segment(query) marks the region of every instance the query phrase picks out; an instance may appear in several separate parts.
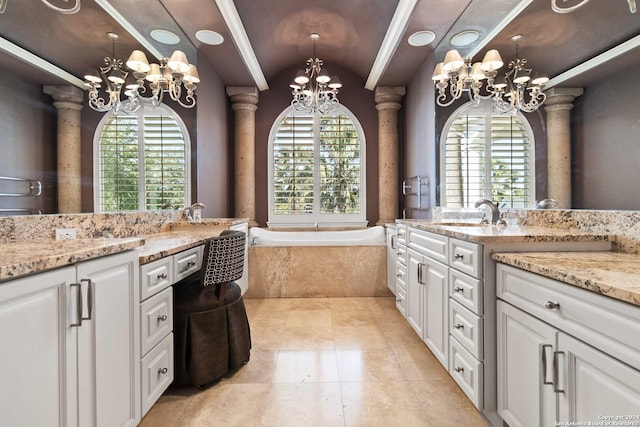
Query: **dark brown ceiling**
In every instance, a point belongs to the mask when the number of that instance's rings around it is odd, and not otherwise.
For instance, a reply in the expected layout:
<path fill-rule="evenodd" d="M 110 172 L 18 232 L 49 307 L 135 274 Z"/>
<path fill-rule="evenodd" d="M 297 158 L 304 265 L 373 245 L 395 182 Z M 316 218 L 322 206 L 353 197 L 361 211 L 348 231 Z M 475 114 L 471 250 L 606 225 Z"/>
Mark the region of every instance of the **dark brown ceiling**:
<path fill-rule="evenodd" d="M 41 1 L 7 0 L 7 9 L 0 17 L 0 37 L 54 64 L 81 79 L 87 68 L 102 65 L 103 57 L 111 55 L 111 44 L 105 33 L 118 32 L 117 56 L 123 59 L 134 49 L 141 49 L 141 44 L 97 3 L 110 5 L 162 54 L 168 56 L 175 47 L 184 50 L 192 63 L 197 56 L 209 62 L 226 85 L 256 85 L 237 49 L 230 31 L 218 8 L 217 0 L 107 0 L 82 0 L 81 10 L 75 15 L 63 15 L 44 6 Z M 267 82 L 283 71 L 304 63 L 313 50 L 308 35 L 314 31 L 321 35 L 317 52 L 329 69 L 334 65 L 351 71 L 366 82 L 397 7 L 403 2 L 392 0 L 235 0 L 234 4 Z M 499 48 L 505 60 L 514 58 L 515 47 L 510 38 L 515 34 L 523 34 L 519 52 L 536 71 L 555 76 L 640 34 L 640 12 L 631 14 L 626 0 L 592 1 L 571 14 L 558 14 L 551 11 L 550 0 L 523 0 L 528 6 L 476 54 L 478 60 L 487 48 Z M 430 54 L 440 62 L 448 49 L 451 36 L 462 30 L 473 29 L 481 33 L 481 39 L 473 45 L 458 50 L 467 56 L 511 10 L 523 2 L 516 0 L 418 0 L 401 31 L 402 35 L 384 72 L 378 81 L 378 85 L 407 85 Z M 1 53 L 0 66 L 35 82 L 46 84 L 60 84 L 61 80 L 41 71 L 35 71 L 18 57 Z M 565 85 L 580 85 L 610 73 L 609 67 L 639 67 L 640 55 L 637 48 L 621 58 L 566 82 Z M 166 46 L 152 40 L 148 33 L 155 28 L 172 30 L 182 38 L 178 46 Z M 425 28 L 436 33 L 436 40 L 429 46 L 413 47 L 407 43 L 408 35 Z M 225 42 L 218 46 L 202 45 L 194 36 L 199 29 L 215 30 L 224 36 Z"/>

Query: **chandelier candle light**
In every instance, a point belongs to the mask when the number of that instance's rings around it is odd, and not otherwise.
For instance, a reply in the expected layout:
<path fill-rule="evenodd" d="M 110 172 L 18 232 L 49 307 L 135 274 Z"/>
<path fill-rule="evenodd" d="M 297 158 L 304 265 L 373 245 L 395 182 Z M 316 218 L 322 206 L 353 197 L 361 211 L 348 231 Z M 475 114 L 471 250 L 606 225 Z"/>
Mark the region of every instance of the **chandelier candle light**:
<path fill-rule="evenodd" d="M 132 113 L 141 108 L 141 95 L 147 91 L 145 81 L 149 83 L 151 95 L 146 99 L 150 99 L 153 105 L 157 106 L 163 101 L 164 93 L 168 93 L 171 99 L 186 108 L 193 108 L 196 104 L 195 93 L 197 85 L 200 81 L 196 66 L 188 63 L 186 56 L 182 51 L 177 50 L 168 58 L 161 59 L 159 64 L 153 63 L 149 64 L 145 54 L 139 50 L 134 50 L 126 63 L 126 67 L 131 70 L 131 74 L 123 69 L 123 61 L 116 58 L 115 47 L 118 35 L 111 33 L 106 33 L 112 41 L 113 51 L 112 57 L 105 57 L 105 67 L 100 67 L 100 72 L 91 68 L 84 77 L 89 87 L 89 105 L 93 109 L 102 113 L 111 110 Z M 104 84 L 107 98 L 100 97 L 98 89 Z M 182 99 L 183 85 L 186 90 L 184 101 Z M 121 94 L 123 88 L 126 99 L 122 101 Z"/>
<path fill-rule="evenodd" d="M 437 104 L 444 107 L 448 106 L 461 97 L 463 93 L 467 92 L 470 100 L 477 103 L 482 99 L 491 99 L 494 103 L 494 111 L 503 114 L 514 114 L 519 110 L 525 112 L 532 112 L 539 108 L 547 98 L 542 89 L 544 85 L 549 79 L 545 77 L 537 77 L 531 78 L 532 69 L 524 67 L 528 60 L 524 58 L 518 58 L 518 44 L 522 36 L 516 35 L 511 38 L 516 44 L 516 59 L 507 64 L 509 69 L 502 78 L 496 79 L 499 70 L 503 67 L 504 63 L 498 51 L 494 49 L 487 52 L 482 61 L 473 63 L 472 58 L 464 58 L 455 50 L 450 50 L 446 55 L 444 61 L 436 65 L 432 78 L 439 92 L 436 100 Z M 484 95 L 480 93 L 486 79 Z M 447 100 L 448 94 L 452 98 Z"/>
<path fill-rule="evenodd" d="M 336 109 L 339 104 L 337 96 L 342 84 L 337 76 L 329 76 L 326 69 L 323 69 L 323 61 L 316 56 L 316 44 L 319 39 L 319 35 L 314 33 L 309 36 L 313 43 L 313 57 L 307 59 L 305 71 L 299 70 L 294 80 L 291 84 L 293 99 L 291 103 L 295 110 L 307 113 L 312 113 L 317 111 L 324 116 Z"/>

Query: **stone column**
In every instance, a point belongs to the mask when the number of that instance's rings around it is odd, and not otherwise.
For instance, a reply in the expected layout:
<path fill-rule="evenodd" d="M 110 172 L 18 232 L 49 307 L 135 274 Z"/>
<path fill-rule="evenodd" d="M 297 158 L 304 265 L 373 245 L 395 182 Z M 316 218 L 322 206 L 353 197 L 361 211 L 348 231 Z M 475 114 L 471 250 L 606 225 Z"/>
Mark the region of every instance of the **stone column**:
<path fill-rule="evenodd" d="M 249 218 L 249 226 L 257 226 L 255 219 L 255 121 L 255 111 L 257 110 L 258 96 L 257 87 L 227 87 L 226 92 L 230 98 L 234 112 L 234 125 L 235 171 L 234 175 L 235 191 L 235 199 L 234 216 L 241 218 Z"/>
<path fill-rule="evenodd" d="M 379 187 L 379 217 L 377 224 L 393 223 L 395 219 L 399 217 L 399 187 L 398 130 L 398 120 L 397 113 L 401 106 L 402 99 L 406 92 L 406 87 L 378 87 L 375 91 L 375 100 L 378 113 L 378 142 L 379 156 L 378 165 Z"/>
<path fill-rule="evenodd" d="M 552 88 L 546 92 L 545 108 L 547 125 L 547 151 L 548 163 L 547 168 L 548 198 L 555 199 L 558 203 L 558 208 L 571 209 L 571 144 L 570 121 L 570 111 L 573 107 L 573 102 L 576 97 L 583 94 L 583 90 L 579 88 Z"/>
<path fill-rule="evenodd" d="M 83 91 L 73 86 L 44 86 L 43 92 L 51 96 L 58 113 L 57 128 L 57 168 L 58 190 L 58 213 L 81 213 L 81 111 L 83 107 L 84 98 Z"/>

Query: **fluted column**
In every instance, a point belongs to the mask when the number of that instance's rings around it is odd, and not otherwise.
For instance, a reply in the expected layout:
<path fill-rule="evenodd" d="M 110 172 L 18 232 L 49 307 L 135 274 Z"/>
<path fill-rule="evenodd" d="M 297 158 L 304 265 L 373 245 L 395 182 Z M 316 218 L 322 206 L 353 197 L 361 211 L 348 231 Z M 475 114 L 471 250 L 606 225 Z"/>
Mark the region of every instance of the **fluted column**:
<path fill-rule="evenodd" d="M 571 209 L 571 147 L 570 114 L 575 98 L 583 94 L 583 90 L 579 88 L 552 88 L 546 92 L 547 97 L 545 103 L 547 134 L 547 152 L 548 162 L 547 169 L 548 197 L 557 201 L 559 208 Z"/>
<path fill-rule="evenodd" d="M 235 159 L 235 207 L 234 216 L 242 218 L 249 218 L 249 226 L 256 226 L 255 215 L 255 113 L 257 109 L 258 97 L 257 87 L 227 87 L 226 91 L 231 101 L 231 106 L 234 111 Z"/>
<path fill-rule="evenodd" d="M 84 100 L 83 91 L 73 86 L 44 86 L 43 92 L 51 96 L 54 101 L 53 105 L 57 110 L 57 169 L 58 191 L 58 213 L 76 213 L 81 212 L 81 112 Z"/>
<path fill-rule="evenodd" d="M 379 217 L 377 224 L 393 223 L 398 216 L 399 206 L 399 174 L 398 143 L 398 111 L 402 106 L 401 101 L 406 92 L 406 87 L 378 87 L 375 92 L 376 109 L 378 110 L 378 144 L 379 156 L 378 165 L 379 187 Z"/>

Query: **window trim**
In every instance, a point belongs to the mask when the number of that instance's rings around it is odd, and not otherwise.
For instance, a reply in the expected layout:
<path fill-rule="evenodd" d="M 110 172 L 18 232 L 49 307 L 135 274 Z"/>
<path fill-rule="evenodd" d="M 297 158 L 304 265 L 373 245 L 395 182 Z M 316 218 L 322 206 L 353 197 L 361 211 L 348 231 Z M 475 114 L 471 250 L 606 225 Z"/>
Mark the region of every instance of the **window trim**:
<path fill-rule="evenodd" d="M 129 116 L 136 116 L 139 123 L 144 114 L 156 114 L 161 113 L 171 116 L 176 122 L 183 135 L 185 144 L 185 195 L 184 206 L 191 206 L 191 142 L 188 130 L 184 122 L 177 112 L 167 105 L 162 103 L 154 107 L 150 100 L 141 100 L 142 108 Z M 107 122 L 114 115 L 114 111 L 110 110 L 102 118 L 99 122 L 94 133 L 93 144 L 93 198 L 94 212 L 120 212 L 118 211 L 102 211 L 100 207 L 100 171 L 100 137 Z M 139 158 L 144 158 L 144 132 L 138 132 L 138 152 Z M 140 171 L 138 185 L 144 187 L 145 176 L 144 173 L 144 162 L 139 162 L 139 169 Z M 138 211 L 147 211 L 143 209 L 145 196 L 143 193 L 139 193 L 138 202 Z"/>
<path fill-rule="evenodd" d="M 312 227 L 316 224 L 320 227 L 366 227 L 368 223 L 366 216 L 366 138 L 361 124 L 354 114 L 344 105 L 340 104 L 334 114 L 345 115 L 351 120 L 357 132 L 360 143 L 360 182 L 359 195 L 361 208 L 359 214 L 341 214 L 283 215 L 274 213 L 274 143 L 279 126 L 285 117 L 297 113 L 292 106 L 287 106 L 275 120 L 270 130 L 268 142 L 268 217 L 267 226 L 271 228 L 283 228 Z M 317 192 L 318 174 L 314 178 L 314 199 Z M 318 165 L 319 153 L 314 151 L 314 164 Z M 317 142 L 314 122 L 314 147 Z M 314 205 L 318 204 L 317 200 L 314 200 Z M 317 117 L 322 115 L 315 113 Z"/>
<path fill-rule="evenodd" d="M 444 154 L 446 150 L 447 136 L 453 123 L 458 117 L 462 115 L 475 113 L 479 115 L 484 114 L 485 118 L 485 128 L 490 130 L 491 116 L 501 116 L 493 111 L 493 102 L 490 100 L 480 100 L 480 103 L 476 105 L 473 101 L 468 102 L 458 108 L 449 116 L 441 133 L 439 147 L 439 156 L 440 206 L 447 207 L 444 203 L 446 202 L 446 157 Z M 535 207 L 536 184 L 535 155 L 535 148 L 536 142 L 532 127 L 529 122 L 521 111 L 517 111 L 515 115 L 523 123 L 529 143 L 528 155 L 530 161 L 529 176 L 531 184 L 528 189 L 528 196 L 529 204 L 526 208 L 531 208 Z M 488 199 L 493 200 L 493 196 L 491 193 L 491 181 L 487 180 L 483 197 Z M 486 144 L 485 149 L 485 158 L 491 159 L 491 144 Z"/>

